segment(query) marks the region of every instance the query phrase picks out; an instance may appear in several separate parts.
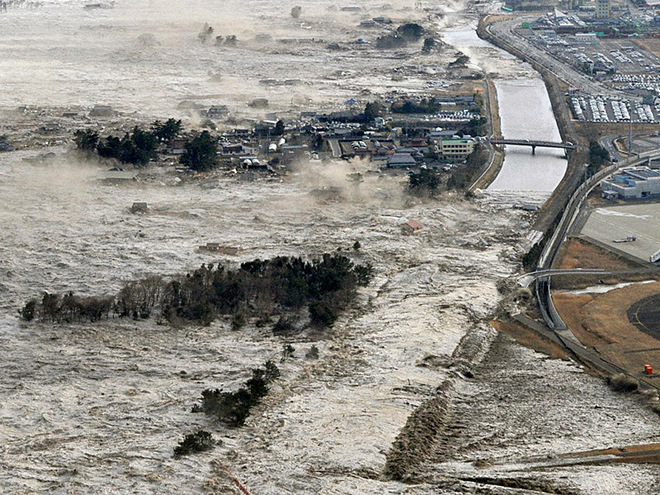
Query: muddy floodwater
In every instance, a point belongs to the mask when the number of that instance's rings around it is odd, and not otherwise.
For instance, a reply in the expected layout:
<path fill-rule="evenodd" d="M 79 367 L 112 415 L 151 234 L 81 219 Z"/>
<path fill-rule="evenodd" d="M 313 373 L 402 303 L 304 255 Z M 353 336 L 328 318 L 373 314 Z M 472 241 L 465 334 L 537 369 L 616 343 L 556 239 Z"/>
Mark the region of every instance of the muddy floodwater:
<path fill-rule="evenodd" d="M 296 482 L 319 487 L 333 483 L 337 475 L 312 473 L 382 469 L 385 453 L 417 403 L 429 396 L 449 371 L 417 366 L 428 355 L 447 361 L 467 330 L 476 325 L 485 336 L 493 333 L 481 322 L 498 301 L 495 280 L 509 275 L 515 266 L 516 244 L 497 239 L 514 239 L 525 230 L 520 212 L 497 215 L 453 197 L 443 201 L 406 206 L 399 181 L 372 179 L 345 191 L 344 201 L 318 204 L 310 193 L 319 186 L 343 186 L 348 168 L 302 171 L 284 181 L 244 181 L 229 176 L 177 186 L 171 177 L 155 177 L 135 185 L 107 186 L 95 181 L 96 170 L 64 159 L 46 168 L 24 164 L 24 152 L 4 155 L 0 169 L 2 272 L 2 410 L 2 471 L 0 485 L 4 491 L 89 490 L 101 484 L 118 493 L 155 489 L 159 493 L 177 493 L 184 484 L 200 491 L 205 481 L 214 477 L 208 462 L 217 457 L 238 470 L 259 493 L 297 493 Z M 313 256 L 343 248 L 349 252 L 357 239 L 363 247 L 350 255 L 356 262 L 372 261 L 377 271 L 376 281 L 361 294 L 359 306 L 323 335 L 275 338 L 268 327 L 231 332 L 227 321 L 218 321 L 210 327 L 174 329 L 149 322 L 111 321 L 98 325 L 22 324 L 15 315 L 23 301 L 46 290 L 96 294 L 116 291 L 123 282 L 148 273 L 165 274 L 188 270 L 208 261 L 231 263 L 281 255 Z M 241 431 L 228 429 L 189 411 L 204 388 L 233 387 L 268 358 L 278 362 L 285 341 L 296 347 L 295 357 L 282 365 L 282 379 Z M 183 434 L 198 426 L 208 429 L 225 444 L 213 453 L 175 461 L 171 451 Z M 197 246 L 209 241 L 240 247 L 240 256 L 225 259 L 199 253 Z M 403 236 L 400 225 L 415 218 L 425 225 L 419 236 Z M 149 203 L 148 215 L 133 215 L 128 210 L 135 199 Z M 313 344 L 320 349 L 320 359 L 311 361 L 303 357 Z M 351 484 L 351 475 L 336 482 Z"/>
<path fill-rule="evenodd" d="M 152 167 L 127 184 L 106 184 L 97 180 L 103 167 L 72 156 L 70 137 L 44 138 L 41 120 L 69 109 L 75 116 L 65 124 L 106 130 L 107 120 L 88 121 L 87 113 L 94 104 L 111 104 L 129 124 L 178 115 L 192 129 L 198 124 L 189 108 L 226 103 L 232 116 L 263 117 L 246 105 L 254 97 L 268 97 L 272 110 L 297 115 L 303 110 L 345 108 L 345 99 L 358 95 L 362 102 L 401 91 L 422 92 L 443 75 L 438 67 L 456 58 L 455 50 L 443 48 L 432 61 L 416 52 L 381 53 L 360 42 L 339 53 L 328 49 L 329 42 L 376 38 L 358 26 L 360 21 L 383 15 L 398 23 L 428 18 L 411 0 L 360 2 L 360 11 L 329 1 L 303 1 L 300 20 L 290 16 L 291 6 L 269 0 L 175 2 L 155 0 L 100 2 L 45 0 L 41 2 L 12 2 L 0 15 L 1 135 L 7 132 L 22 143 L 18 151 L 0 154 L 0 494 L 240 494 L 222 467 L 228 467 L 253 495 L 322 495 L 487 493 L 658 494 L 659 468 L 651 465 L 569 465 L 556 460 L 566 453 L 657 441 L 660 421 L 636 396 L 617 394 L 571 361 L 551 358 L 520 346 L 488 324 L 495 316 L 518 310 L 501 292 L 520 271 L 520 258 L 528 249 L 533 214 L 487 196 L 470 200 L 456 193 L 425 201 L 405 195 L 406 177 L 368 174 L 364 163 L 302 164 L 283 176 L 244 174 L 227 168 L 201 177 L 176 171 L 174 166 Z M 17 313 L 27 300 L 48 291 L 95 295 L 115 293 L 125 282 L 151 274 L 170 277 L 212 262 L 236 268 L 242 262 L 284 255 L 310 258 L 339 250 L 357 263 L 372 263 L 375 277 L 331 329 L 282 336 L 253 321 L 237 332 L 223 317 L 208 326 L 173 327 L 162 322 L 113 319 L 95 324 L 57 324 L 21 321 Z M 235 390 L 269 358 L 282 373 L 240 429 L 190 411 L 205 388 Z M 465 43 L 460 49 L 495 79 L 533 79 L 529 68 L 487 46 Z M 173 450 L 186 433 L 208 430 L 218 442 L 213 451 L 174 459 Z M 470 30 L 477 20 L 455 1 L 437 21 L 439 29 Z M 498 82 L 505 108 L 529 93 L 541 101 L 542 84 Z M 202 45 L 197 35 L 207 21 L 218 35 L 237 35 L 238 47 Z M 435 64 L 436 73 L 411 73 L 393 82 L 393 67 Z M 239 250 L 235 256 L 204 253 L 198 247 L 213 241 Z M 405 465 L 405 481 L 389 480 L 384 466 L 394 460 Z M 419 427 L 425 455 L 402 432 L 408 422 Z M 415 424 L 416 412 L 438 401 L 445 405 L 436 414 Z M 414 219 L 423 226 L 416 235 L 404 235 L 401 226 Z M 554 187 L 551 179 L 526 186 L 545 195 Z M 559 166 L 562 159 L 538 150 L 535 159 Z M 135 201 L 148 203 L 148 213 L 137 215 L 129 211 Z M 356 171 L 365 174 L 361 184 L 346 181 Z M 294 348 L 284 360 L 284 345 Z"/>
<path fill-rule="evenodd" d="M 193 110 L 223 104 L 234 115 L 264 116 L 268 112 L 288 112 L 344 110 L 346 100 L 372 98 L 387 91 L 420 91 L 426 85 L 414 71 L 393 82 L 392 69 L 406 63 L 405 52 L 367 52 L 382 31 L 359 29 L 359 22 L 383 15 L 395 23 L 414 17 L 408 1 L 391 2 L 389 8 L 382 10 L 383 3 L 373 0 L 361 2 L 360 11 L 342 10 L 344 6 L 328 0 L 304 2 L 301 17 L 296 19 L 290 13 L 293 6 L 269 0 L 189 0 L 184 3 L 172 0 L 121 0 L 96 3 L 83 0 L 46 0 L 39 2 L 8 2 L 8 10 L 0 14 L 0 109 L 22 106 L 59 106 L 66 107 L 108 105 L 119 111 L 134 112 L 151 116 L 199 119 Z M 247 105 L 255 98 L 266 98 L 269 103 L 268 109 L 256 111 Z M 198 36 L 206 24 L 214 31 L 204 44 Z M 237 39 L 236 47 L 227 43 L 226 39 L 233 36 Z M 423 65 L 430 61 L 411 50 Z M 327 49 L 333 43 L 341 43 L 342 47 Z"/>
<path fill-rule="evenodd" d="M 432 202 L 410 203 L 401 193 L 400 181 L 372 178 L 343 190 L 342 201 L 318 203 L 312 191 L 324 186 L 343 187 L 350 166 L 299 171 L 286 179 L 248 181 L 222 175 L 192 182 L 154 173 L 134 185 L 104 185 L 95 180 L 97 169 L 64 158 L 46 167 L 25 164 L 26 151 L 3 156 L 0 171 L 1 268 L 2 316 L 0 323 L 1 384 L 0 435 L 2 449 L 0 487 L 4 493 L 179 493 L 183 485 L 191 493 L 235 493 L 220 465 L 229 466 L 254 493 L 295 494 L 310 490 L 320 493 L 438 493 L 438 475 L 449 473 L 458 480 L 475 476 L 473 463 L 485 456 L 498 462 L 488 476 L 509 476 L 513 463 L 549 453 L 591 448 L 655 436 L 660 422 L 631 399 L 619 397 L 571 363 L 545 359 L 498 336 L 486 321 L 499 302 L 497 282 L 514 274 L 529 220 L 527 212 L 470 203 L 454 195 Z M 94 294 L 110 293 L 138 275 L 179 273 L 209 262 L 230 264 L 282 255 L 313 256 L 341 248 L 356 262 L 372 262 L 377 272 L 374 282 L 360 293 L 359 304 L 326 332 L 276 338 L 267 326 L 231 331 L 229 321 L 219 320 L 208 327 L 173 328 L 150 321 L 113 320 L 99 324 L 57 325 L 19 322 L 16 313 L 25 300 L 46 290 Z M 453 436 L 438 443 L 437 452 L 414 469 L 422 476 L 414 492 L 405 484 L 382 479 L 387 453 L 413 410 L 435 396 L 439 383 L 452 382 L 452 411 L 438 422 Z M 235 388 L 268 358 L 277 362 L 283 375 L 241 429 L 230 429 L 190 410 L 204 388 Z M 223 443 L 209 453 L 174 460 L 172 450 L 184 434 L 201 427 Z M 590 486 L 604 474 L 600 469 L 566 468 L 550 476 L 558 482 L 567 477 L 577 486 Z M 208 256 L 196 248 L 207 241 L 240 247 L 237 257 Z M 619 493 L 631 470 L 607 471 L 612 488 L 598 493 Z M 419 219 L 424 229 L 415 236 L 402 235 L 401 223 Z M 147 201 L 150 213 L 136 216 L 128 209 L 134 200 Z M 283 344 L 296 348 L 293 357 L 281 363 Z M 318 360 L 304 357 L 314 344 L 319 350 Z M 635 469 L 636 479 L 649 479 L 646 468 Z M 571 421 L 556 427 L 569 409 Z M 359 253 L 351 250 L 356 239 L 362 244 Z M 464 377 L 469 369 L 476 379 Z"/>

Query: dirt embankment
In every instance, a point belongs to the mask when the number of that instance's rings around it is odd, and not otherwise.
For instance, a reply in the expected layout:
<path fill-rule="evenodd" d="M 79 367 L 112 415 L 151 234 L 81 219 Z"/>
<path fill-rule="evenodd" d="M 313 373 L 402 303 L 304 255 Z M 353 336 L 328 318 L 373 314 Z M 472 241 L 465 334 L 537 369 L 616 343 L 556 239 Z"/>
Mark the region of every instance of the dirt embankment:
<path fill-rule="evenodd" d="M 477 34 L 482 38 L 528 63 L 541 75 L 545 83 L 559 129 L 563 141 L 584 144 L 583 140 L 571 122 L 569 109 L 563 96 L 567 86 L 553 74 L 537 63 L 535 59 L 529 56 L 523 51 L 516 47 L 509 45 L 490 33 L 486 28 L 488 24 L 497 20 L 485 17 L 478 25 Z M 585 152 L 579 151 L 568 152 L 568 166 L 564 178 L 540 211 L 534 225 L 535 230 L 545 232 L 554 222 L 561 213 L 569 197 L 579 184 L 583 175 L 583 165 L 586 161 Z"/>
<path fill-rule="evenodd" d="M 490 346 L 496 337 L 496 333 L 487 325 L 482 324 L 474 327 L 465 334 L 452 354 L 451 359 L 444 359 L 438 356 L 427 356 L 418 365 L 428 367 L 443 367 L 452 371 L 454 376 L 444 381 L 437 387 L 435 396 L 424 402 L 410 415 L 405 425 L 395 440 L 386 458 L 384 474 L 387 478 L 395 480 L 405 480 L 419 472 L 419 468 L 432 454 L 436 456 L 442 450 L 441 441 L 453 435 L 451 431 L 452 427 L 451 407 L 454 387 L 456 380 L 470 379 L 474 377 L 472 368 L 483 360 L 489 352 Z"/>
<path fill-rule="evenodd" d="M 485 84 L 485 93 L 487 101 L 486 103 L 489 114 L 489 122 L 491 135 L 495 137 L 502 137 L 501 124 L 499 113 L 499 107 L 497 97 L 497 92 L 493 81 L 487 77 Z M 471 191 L 478 189 L 485 189 L 495 180 L 501 170 L 504 159 L 504 155 L 500 147 L 493 147 L 490 161 L 486 170 L 472 185 L 469 189 Z"/>
<path fill-rule="evenodd" d="M 596 463 L 600 462 L 607 463 L 619 462 L 636 463 L 660 463 L 660 444 L 654 442 L 653 444 L 635 445 L 584 452 L 571 453 L 561 456 L 577 460 L 579 459 L 586 463 Z"/>
<path fill-rule="evenodd" d="M 384 473 L 387 478 L 394 480 L 405 480 L 412 470 L 434 450 L 437 438 L 447 425 L 446 416 L 453 384 L 449 380 L 442 383 L 437 389 L 437 395 L 419 406 L 408 419 L 404 427 L 396 438 L 387 456 Z"/>
<path fill-rule="evenodd" d="M 561 359 L 571 359 L 565 348 L 530 329 L 515 321 L 492 321 L 490 324 L 500 332 L 507 335 L 523 346 L 533 349 L 546 355 L 552 358 Z"/>

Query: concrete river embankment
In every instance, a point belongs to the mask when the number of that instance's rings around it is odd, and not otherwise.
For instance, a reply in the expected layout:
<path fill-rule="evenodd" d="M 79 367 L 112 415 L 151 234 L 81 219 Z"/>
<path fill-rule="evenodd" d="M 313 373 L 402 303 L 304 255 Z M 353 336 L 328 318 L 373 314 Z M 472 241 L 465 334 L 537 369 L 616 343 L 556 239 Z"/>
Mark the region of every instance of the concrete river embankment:
<path fill-rule="evenodd" d="M 504 138 L 552 141 L 562 141 L 545 85 L 536 72 L 527 65 L 519 62 L 506 52 L 485 41 L 478 38 L 474 26 L 469 25 L 448 32 L 443 39 L 462 52 L 469 54 L 472 64 L 497 77 L 495 84 L 497 95 L 502 134 Z M 528 147 L 506 145 L 505 158 L 501 171 L 487 190 L 494 193 L 506 192 L 520 197 L 521 202 L 531 196 L 538 200 L 546 200 L 561 181 L 566 171 L 567 161 L 562 150 L 546 149 L 538 150 L 534 156 Z M 493 68 L 493 62 L 496 58 L 500 62 Z"/>
<path fill-rule="evenodd" d="M 542 80 L 536 79 L 501 80 L 495 82 L 503 137 L 511 139 L 534 139 L 550 141 L 562 141 L 545 86 Z M 567 163 L 562 150 L 550 149 L 539 149 L 533 156 L 529 147 L 506 145 L 503 167 L 495 181 L 490 185 L 489 190 L 520 191 L 523 195 L 525 191 L 535 191 L 551 193 L 557 186 L 565 174 Z"/>

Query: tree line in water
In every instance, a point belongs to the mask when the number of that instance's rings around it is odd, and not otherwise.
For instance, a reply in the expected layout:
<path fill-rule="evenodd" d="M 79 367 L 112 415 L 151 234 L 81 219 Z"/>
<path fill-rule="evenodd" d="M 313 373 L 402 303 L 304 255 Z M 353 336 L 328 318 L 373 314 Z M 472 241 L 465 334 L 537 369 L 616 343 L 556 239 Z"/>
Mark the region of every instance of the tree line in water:
<path fill-rule="evenodd" d="M 41 298 L 33 298 L 20 311 L 22 319 L 29 321 L 36 319 L 47 322 L 68 323 L 85 321 L 94 322 L 110 318 L 130 318 L 138 320 L 157 316 L 171 322 L 193 322 L 207 325 L 220 315 L 232 315 L 235 328 L 241 326 L 250 317 L 268 318 L 280 316 L 279 326 L 291 315 L 300 315 L 307 308 L 311 324 L 318 326 L 330 326 L 355 297 L 357 288 L 368 284 L 374 274 L 371 265 L 356 265 L 348 257 L 338 254 L 325 254 L 319 259 L 306 261 L 299 257 L 278 257 L 268 260 L 256 260 L 243 263 L 235 270 L 220 264 L 208 264 L 184 275 L 167 280 L 157 275 L 126 283 L 116 295 L 92 296 L 79 296 L 71 292 L 60 294 L 45 293 Z"/>
<path fill-rule="evenodd" d="M 181 120 L 169 119 L 165 122 L 155 121 L 151 126 L 151 130 L 144 130 L 137 126 L 130 132 L 126 132 L 123 137 L 110 135 L 102 138 L 95 130 L 79 130 L 75 132 L 74 137 L 77 149 L 84 153 L 118 161 L 124 164 L 131 164 L 137 167 L 144 167 L 152 160 L 157 159 L 159 146 L 171 144 L 179 135 L 181 131 Z M 206 130 L 186 141 L 185 150 L 180 157 L 180 163 L 187 166 L 196 171 L 207 171 L 213 169 L 217 164 L 217 140 Z"/>

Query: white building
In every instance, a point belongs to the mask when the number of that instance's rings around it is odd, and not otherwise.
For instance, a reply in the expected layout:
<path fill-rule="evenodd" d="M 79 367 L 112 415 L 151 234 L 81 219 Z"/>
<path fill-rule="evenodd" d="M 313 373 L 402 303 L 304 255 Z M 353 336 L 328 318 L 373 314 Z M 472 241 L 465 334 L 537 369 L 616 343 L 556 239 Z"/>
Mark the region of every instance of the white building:
<path fill-rule="evenodd" d="M 473 151 L 477 141 L 473 138 L 459 138 L 457 139 L 445 139 L 440 141 L 440 148 L 443 158 L 453 160 L 465 160 Z"/>
<path fill-rule="evenodd" d="M 611 17 L 611 4 L 610 0 L 596 0 L 596 18 L 607 18 Z"/>
<path fill-rule="evenodd" d="M 622 199 L 640 199 L 655 196 L 660 196 L 660 172 L 646 167 L 626 168 L 613 175 L 612 178 L 603 181 L 601 185 L 604 197 L 610 197 L 615 194 Z"/>

